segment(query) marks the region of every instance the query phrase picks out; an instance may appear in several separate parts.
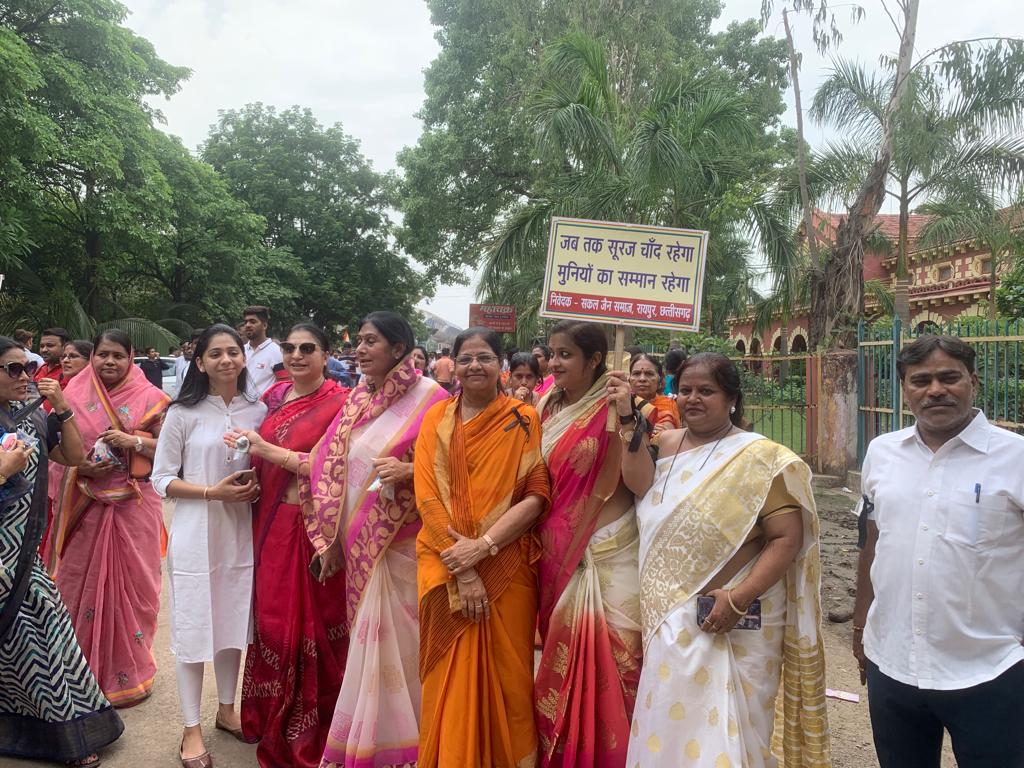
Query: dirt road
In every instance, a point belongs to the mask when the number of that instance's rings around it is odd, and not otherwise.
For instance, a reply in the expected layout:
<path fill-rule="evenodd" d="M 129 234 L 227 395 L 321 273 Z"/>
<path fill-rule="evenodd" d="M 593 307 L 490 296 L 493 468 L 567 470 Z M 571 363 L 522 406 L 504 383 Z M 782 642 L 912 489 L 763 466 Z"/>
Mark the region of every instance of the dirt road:
<path fill-rule="evenodd" d="M 153 696 L 141 705 L 121 712 L 125 725 L 125 734 L 103 753 L 103 765 L 109 768 L 178 768 L 177 751 L 181 731 L 174 677 L 173 658 L 169 652 L 165 583 L 162 601 L 164 607 L 155 644 L 159 668 Z M 834 768 L 878 768 L 872 745 L 865 690 L 859 685 L 856 666 L 849 651 L 851 632 L 849 623 L 835 624 L 826 620 L 823 627 L 826 652 L 828 687 L 860 694 L 862 701 L 856 704 L 830 699 L 828 703 L 832 738 Z M 825 612 L 852 610 L 854 578 L 856 563 L 856 520 L 850 513 L 856 497 L 840 492 L 820 491 L 815 494 L 819 503 L 823 560 L 823 607 Z M 208 746 L 214 755 L 216 768 L 249 768 L 256 765 L 255 747 L 242 744 L 225 733 L 212 729 L 217 701 L 212 665 L 208 665 L 204 694 L 203 722 Z M 29 768 L 39 763 L 0 758 L 0 768 Z M 943 768 L 955 766 L 947 745 Z"/>

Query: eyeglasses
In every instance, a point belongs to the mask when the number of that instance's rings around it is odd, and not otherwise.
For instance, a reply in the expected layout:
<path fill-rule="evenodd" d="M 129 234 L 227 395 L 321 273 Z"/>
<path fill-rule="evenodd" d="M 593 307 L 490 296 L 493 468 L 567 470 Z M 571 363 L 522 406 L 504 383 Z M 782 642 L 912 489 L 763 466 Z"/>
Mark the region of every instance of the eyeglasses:
<path fill-rule="evenodd" d="M 23 373 L 28 375 L 28 377 L 32 378 L 38 369 L 38 364 L 35 360 L 26 363 L 14 362 L 7 363 L 1 366 L 10 378 L 15 379 L 19 378 Z"/>
<path fill-rule="evenodd" d="M 471 365 L 474 361 L 483 366 L 489 365 L 498 361 L 498 357 L 492 354 L 484 354 L 475 355 L 460 355 L 455 361 L 457 365 L 465 367 Z"/>
<path fill-rule="evenodd" d="M 84 357 L 76 352 L 74 353 L 67 352 L 61 355 L 60 360 L 68 360 L 85 359 Z"/>
<path fill-rule="evenodd" d="M 302 343 L 298 345 L 288 342 L 282 342 L 279 346 L 281 353 L 290 355 L 294 353 L 297 348 L 299 352 L 304 355 L 311 355 L 317 352 L 319 348 L 317 344 L 310 342 Z"/>

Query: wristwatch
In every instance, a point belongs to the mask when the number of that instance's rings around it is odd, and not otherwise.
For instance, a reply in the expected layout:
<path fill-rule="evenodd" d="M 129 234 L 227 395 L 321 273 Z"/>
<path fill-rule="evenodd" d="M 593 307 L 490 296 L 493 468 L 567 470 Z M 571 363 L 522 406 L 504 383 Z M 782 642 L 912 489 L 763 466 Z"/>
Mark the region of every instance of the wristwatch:
<path fill-rule="evenodd" d="M 492 537 L 485 533 L 481 537 L 488 546 L 490 556 L 495 556 L 499 553 L 499 548 L 494 541 Z"/>
<path fill-rule="evenodd" d="M 635 423 L 636 419 L 635 414 L 631 412 L 631 413 L 625 416 L 620 415 L 619 420 L 620 424 L 625 425 L 631 423 Z"/>
<path fill-rule="evenodd" d="M 55 415 L 59 423 L 64 423 L 70 420 L 75 415 L 73 410 L 69 408 L 65 411 L 61 413 Z"/>

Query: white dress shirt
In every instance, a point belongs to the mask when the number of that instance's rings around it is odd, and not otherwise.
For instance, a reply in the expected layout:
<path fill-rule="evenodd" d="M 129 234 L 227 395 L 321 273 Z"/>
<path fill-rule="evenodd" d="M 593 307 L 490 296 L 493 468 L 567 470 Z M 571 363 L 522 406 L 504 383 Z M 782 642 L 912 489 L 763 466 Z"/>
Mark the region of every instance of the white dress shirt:
<path fill-rule="evenodd" d="M 183 356 L 175 357 L 175 370 L 176 392 L 180 392 L 184 379 L 191 364 L 191 361 Z"/>
<path fill-rule="evenodd" d="M 1024 659 L 1024 463 L 1024 438 L 990 424 L 980 410 L 966 428 L 934 453 L 924 444 L 915 426 L 879 436 L 870 443 L 861 472 L 864 497 L 875 506 L 869 517 L 878 525 L 879 537 L 870 573 L 875 597 L 868 614 L 864 635 L 865 654 L 888 677 L 922 689 L 957 690 L 988 682 Z"/>
<path fill-rule="evenodd" d="M 283 357 L 278 344 L 268 337 L 259 346 L 254 349 L 250 341 L 246 343 L 244 349 L 250 387 L 253 393 L 258 396 L 262 396 L 275 382 L 274 366 L 283 362 Z"/>

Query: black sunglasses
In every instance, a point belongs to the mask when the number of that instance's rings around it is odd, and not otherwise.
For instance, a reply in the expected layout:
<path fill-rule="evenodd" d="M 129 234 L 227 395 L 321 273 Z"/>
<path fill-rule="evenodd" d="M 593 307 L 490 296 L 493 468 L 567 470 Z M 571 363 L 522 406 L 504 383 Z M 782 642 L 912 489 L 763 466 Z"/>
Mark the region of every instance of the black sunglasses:
<path fill-rule="evenodd" d="M 27 374 L 29 378 L 32 378 L 38 369 L 38 362 L 34 361 L 30 361 L 26 363 L 14 362 L 7 363 L 1 366 L 10 378 L 15 379 L 19 378 L 23 373 Z"/>
<path fill-rule="evenodd" d="M 318 351 L 319 348 L 317 344 L 310 342 L 302 343 L 298 345 L 288 342 L 281 342 L 279 346 L 281 353 L 290 355 L 298 349 L 299 352 L 304 355 L 311 355 Z"/>

